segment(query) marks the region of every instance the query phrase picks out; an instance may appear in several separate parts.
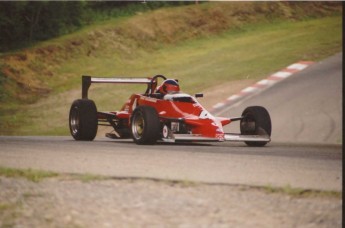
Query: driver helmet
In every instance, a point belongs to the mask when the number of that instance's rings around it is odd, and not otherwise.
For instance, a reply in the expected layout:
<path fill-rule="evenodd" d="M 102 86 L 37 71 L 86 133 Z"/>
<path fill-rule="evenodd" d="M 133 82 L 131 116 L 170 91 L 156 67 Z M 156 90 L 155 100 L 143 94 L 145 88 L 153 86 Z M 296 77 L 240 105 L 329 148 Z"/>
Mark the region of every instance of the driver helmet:
<path fill-rule="evenodd" d="M 177 81 L 172 79 L 167 79 L 157 88 L 157 92 L 162 93 L 160 94 L 165 94 L 178 93 L 180 90 L 179 85 Z"/>

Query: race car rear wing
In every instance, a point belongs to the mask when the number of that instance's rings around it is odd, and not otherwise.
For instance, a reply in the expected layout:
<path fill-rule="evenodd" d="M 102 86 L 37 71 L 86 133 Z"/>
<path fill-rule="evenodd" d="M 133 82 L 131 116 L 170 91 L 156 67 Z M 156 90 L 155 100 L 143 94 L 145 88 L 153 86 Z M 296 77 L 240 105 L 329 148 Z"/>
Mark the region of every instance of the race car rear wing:
<path fill-rule="evenodd" d="M 92 83 L 106 83 L 133 84 L 149 84 L 151 83 L 151 79 L 149 78 L 109 78 L 99 77 L 87 76 L 83 75 L 82 78 L 82 97 L 83 99 L 87 99 L 88 97 L 88 90 Z"/>

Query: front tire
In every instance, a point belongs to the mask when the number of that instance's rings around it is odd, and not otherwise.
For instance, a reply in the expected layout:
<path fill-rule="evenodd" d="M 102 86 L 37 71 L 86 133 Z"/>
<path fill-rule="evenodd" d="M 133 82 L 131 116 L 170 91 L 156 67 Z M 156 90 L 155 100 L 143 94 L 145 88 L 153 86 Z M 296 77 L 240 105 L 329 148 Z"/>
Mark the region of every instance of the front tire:
<path fill-rule="evenodd" d="M 97 109 L 94 101 L 86 99 L 78 99 L 72 103 L 69 115 L 69 126 L 72 137 L 76 140 L 92 141 L 95 137 L 97 133 L 98 126 Z"/>
<path fill-rule="evenodd" d="M 268 112 L 264 107 L 258 106 L 250 106 L 252 107 L 248 107 L 243 111 L 242 115 L 243 119 L 241 120 L 240 125 L 241 134 L 244 135 L 254 135 L 271 136 L 272 125 L 271 124 L 271 120 L 270 116 Z M 249 146 L 255 146 L 259 147 L 261 146 L 265 146 L 268 142 L 253 141 L 245 141 L 245 143 Z"/>
<path fill-rule="evenodd" d="M 153 107 L 147 106 L 138 106 L 133 112 L 131 118 L 131 127 L 132 137 L 135 143 L 138 144 L 155 144 L 158 139 L 159 139 L 160 133 L 160 122 L 159 117 L 156 111 Z"/>

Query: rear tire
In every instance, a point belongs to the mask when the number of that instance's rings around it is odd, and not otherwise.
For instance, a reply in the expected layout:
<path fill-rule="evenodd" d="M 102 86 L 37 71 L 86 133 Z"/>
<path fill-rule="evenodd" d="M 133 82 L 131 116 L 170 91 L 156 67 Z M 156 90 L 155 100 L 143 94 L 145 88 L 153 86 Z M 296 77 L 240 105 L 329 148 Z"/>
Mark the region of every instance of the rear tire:
<path fill-rule="evenodd" d="M 147 106 L 138 106 L 133 112 L 131 118 L 131 127 L 132 137 L 135 143 L 138 144 L 155 144 L 158 139 L 159 139 L 160 133 L 160 122 L 159 117 L 156 111 L 153 107 Z"/>
<path fill-rule="evenodd" d="M 241 120 L 240 125 L 241 134 L 244 135 L 254 135 L 271 136 L 271 132 L 272 128 L 271 124 L 271 120 L 270 116 L 268 112 L 264 107 L 258 106 L 250 106 L 252 107 L 248 107 L 243 111 L 242 116 L 245 117 Z M 254 146 L 259 147 L 264 146 L 269 142 L 251 141 L 245 141 L 245 143 L 249 146 Z"/>
<path fill-rule="evenodd" d="M 86 99 L 78 99 L 72 103 L 69 115 L 69 124 L 70 132 L 74 139 L 77 140 L 92 141 L 95 137 L 97 133 L 98 126 L 97 109 L 94 101 Z"/>

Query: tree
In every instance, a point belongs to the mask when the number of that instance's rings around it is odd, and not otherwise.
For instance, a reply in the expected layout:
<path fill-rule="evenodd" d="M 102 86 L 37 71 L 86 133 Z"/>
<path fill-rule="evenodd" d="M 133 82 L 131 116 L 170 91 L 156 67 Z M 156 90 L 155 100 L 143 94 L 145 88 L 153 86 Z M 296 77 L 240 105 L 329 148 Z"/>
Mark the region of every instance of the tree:
<path fill-rule="evenodd" d="M 79 1 L 70 2 L 64 1 L 44 1 L 4 2 L 0 1 L 0 51 L 5 51 L 15 47 L 19 47 L 37 41 L 48 39 L 53 37 L 71 32 L 82 26 L 84 18 L 86 3 Z"/>

